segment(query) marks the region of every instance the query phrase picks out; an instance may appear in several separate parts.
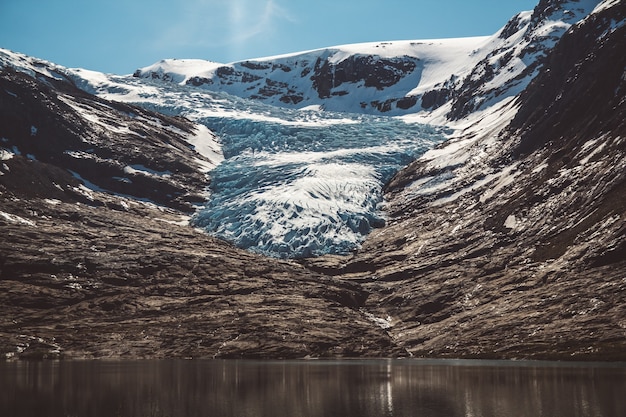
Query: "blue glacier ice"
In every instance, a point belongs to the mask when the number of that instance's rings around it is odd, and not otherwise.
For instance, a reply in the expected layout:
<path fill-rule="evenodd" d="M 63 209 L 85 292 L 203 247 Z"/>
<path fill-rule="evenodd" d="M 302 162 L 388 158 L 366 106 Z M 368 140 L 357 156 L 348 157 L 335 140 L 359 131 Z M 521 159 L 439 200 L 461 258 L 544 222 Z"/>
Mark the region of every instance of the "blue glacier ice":
<path fill-rule="evenodd" d="M 444 139 L 442 130 L 430 126 L 406 123 L 396 118 L 356 114 L 342 114 L 319 111 L 300 111 L 275 108 L 262 117 L 203 117 L 198 120 L 220 136 L 225 159 L 212 173 L 211 198 L 192 220 L 193 224 L 242 248 L 279 258 L 298 258 L 332 254 L 346 254 L 356 249 L 372 228 L 380 227 L 386 223 L 381 212 L 382 187 L 402 167 Z"/>

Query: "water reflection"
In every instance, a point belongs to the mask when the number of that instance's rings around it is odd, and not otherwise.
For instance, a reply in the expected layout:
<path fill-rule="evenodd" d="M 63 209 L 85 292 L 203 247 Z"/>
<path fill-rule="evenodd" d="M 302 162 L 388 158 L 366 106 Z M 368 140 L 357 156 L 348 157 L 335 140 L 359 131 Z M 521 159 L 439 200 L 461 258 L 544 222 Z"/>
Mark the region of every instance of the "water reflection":
<path fill-rule="evenodd" d="M 275 417 L 320 416 L 379 416 L 484 417 L 491 416 L 576 417 L 581 416 L 610 417 L 626 415 L 626 365 L 570 364 L 518 362 L 389 360 L 385 361 L 121 361 L 16 362 L 0 363 L 0 416 L 173 416 L 271 416 Z"/>

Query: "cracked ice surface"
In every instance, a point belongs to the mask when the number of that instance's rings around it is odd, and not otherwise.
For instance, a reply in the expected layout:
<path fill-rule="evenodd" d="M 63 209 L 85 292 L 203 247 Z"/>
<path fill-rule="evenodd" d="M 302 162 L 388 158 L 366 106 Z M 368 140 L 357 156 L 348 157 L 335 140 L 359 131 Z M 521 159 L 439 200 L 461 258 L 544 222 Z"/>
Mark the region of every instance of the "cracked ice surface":
<path fill-rule="evenodd" d="M 212 195 L 206 206 L 195 216 L 194 224 L 243 248 L 282 258 L 315 256 L 329 253 L 344 254 L 354 250 L 370 230 L 385 224 L 380 209 L 383 185 L 401 168 L 443 139 L 442 131 L 429 126 L 406 123 L 398 119 L 378 116 L 335 114 L 328 112 L 282 110 L 281 121 L 205 117 L 199 120 L 221 137 L 225 159 L 212 173 Z"/>

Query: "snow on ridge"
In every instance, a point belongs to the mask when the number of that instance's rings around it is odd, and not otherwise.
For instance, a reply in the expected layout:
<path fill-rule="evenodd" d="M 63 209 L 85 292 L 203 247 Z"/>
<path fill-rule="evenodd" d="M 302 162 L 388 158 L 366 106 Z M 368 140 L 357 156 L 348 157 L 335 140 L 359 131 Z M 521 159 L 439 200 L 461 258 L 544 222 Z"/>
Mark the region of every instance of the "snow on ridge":
<path fill-rule="evenodd" d="M 207 76 L 211 74 L 218 68 L 224 66 L 224 64 L 214 62 L 200 59 L 163 59 L 158 62 L 137 71 L 136 74 L 141 73 L 150 73 L 168 77 L 168 81 L 183 84 L 189 80 L 192 76 Z"/>
<path fill-rule="evenodd" d="M 198 158 L 196 160 L 202 171 L 209 172 L 223 161 L 224 157 L 220 143 L 215 135 L 204 125 L 198 124 L 195 133 L 187 137 L 186 140 L 198 154 L 202 155 L 206 160 Z"/>
<path fill-rule="evenodd" d="M 422 93 L 453 75 L 469 71 L 482 58 L 479 53 L 492 40 L 491 36 L 425 40 L 412 40 L 350 44 L 223 64 L 199 60 L 164 60 L 137 70 L 134 75 L 141 78 L 156 79 L 181 85 L 190 84 L 211 91 L 221 91 L 243 98 L 255 98 L 272 105 L 301 108 L 320 105 L 330 110 L 363 113 L 362 103 L 374 100 L 383 100 L 387 97 L 400 97 Z M 335 91 L 332 100 L 321 99 L 314 88 L 312 78 L 320 62 L 326 62 L 330 65 L 339 65 L 348 58 L 371 57 L 375 60 L 386 59 L 399 61 L 404 60 L 418 63 L 413 73 L 404 74 L 398 83 L 381 89 L 374 86 L 348 85 L 349 94 L 343 97 L 344 91 Z M 288 96 L 294 94 L 299 97 L 290 105 Z"/>
<path fill-rule="evenodd" d="M 594 10 L 593 9 L 592 14 L 594 14 L 598 13 L 602 11 L 618 5 L 621 1 L 622 0 L 604 0 L 599 4 L 598 4 Z"/>
<path fill-rule="evenodd" d="M 27 74 L 33 77 L 37 77 L 37 74 L 41 74 L 53 79 L 60 80 L 65 80 L 63 73 L 63 68 L 52 63 L 41 59 L 31 57 L 21 53 L 11 51 L 11 50 L 0 48 L 0 68 L 8 67 Z"/>
<path fill-rule="evenodd" d="M 232 63 L 235 64 L 248 61 L 257 62 L 277 61 L 302 57 L 307 56 L 313 56 L 318 57 L 327 54 L 331 56 L 331 62 L 337 63 L 351 55 L 374 55 L 384 58 L 389 58 L 405 56 L 420 58 L 422 54 L 428 55 L 433 53 L 433 45 L 437 50 L 441 47 L 450 47 L 457 48 L 462 47 L 469 50 L 479 44 L 490 38 L 490 36 L 478 36 L 476 37 L 450 38 L 433 39 L 405 40 L 370 42 L 347 44 L 340 45 L 293 53 L 251 59 Z"/>
<path fill-rule="evenodd" d="M 159 72 L 182 76 L 177 83 L 182 83 L 192 76 L 209 75 L 219 67 L 232 67 L 247 63 L 292 62 L 304 58 L 329 57 L 331 63 L 338 63 L 352 55 L 374 55 L 383 58 L 389 58 L 407 56 L 418 58 L 424 56 L 429 57 L 441 55 L 451 57 L 457 53 L 459 49 L 470 51 L 492 37 L 490 36 L 431 39 L 387 41 L 346 44 L 290 53 L 271 56 L 253 58 L 224 64 L 202 59 L 164 59 L 145 67 L 138 69 L 140 73 Z M 453 48 L 450 52 L 442 51 L 443 48 Z"/>

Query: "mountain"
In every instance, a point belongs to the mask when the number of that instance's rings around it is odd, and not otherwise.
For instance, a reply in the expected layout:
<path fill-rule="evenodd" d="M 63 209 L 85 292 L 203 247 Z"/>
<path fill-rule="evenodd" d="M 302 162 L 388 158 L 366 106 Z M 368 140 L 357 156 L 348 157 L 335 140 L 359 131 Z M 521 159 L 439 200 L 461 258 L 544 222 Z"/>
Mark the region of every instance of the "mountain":
<path fill-rule="evenodd" d="M 264 357 L 347 356 L 403 355 L 402 350 L 390 343 L 389 336 L 356 307 L 368 295 L 352 282 L 312 273 L 301 266 L 255 255 L 193 229 L 187 224 L 196 204 L 206 200 L 207 172 L 223 159 L 219 143 L 207 128 L 180 117 L 171 117 L 134 106 L 102 99 L 79 90 L 61 67 L 22 55 L 2 50 L 0 78 L 0 230 L 0 281 L 1 293 L 0 352 L 7 358 L 110 357 Z"/>
<path fill-rule="evenodd" d="M 531 357 L 540 351 L 543 358 L 622 359 L 625 331 L 626 230 L 624 220 L 626 212 L 625 94 L 624 59 L 626 8 L 622 2 L 601 2 L 590 15 L 572 27 L 550 51 L 533 82 L 506 108 L 489 114 L 441 148 L 428 152 L 399 173 L 386 187 L 387 210 L 390 215 L 386 228 L 372 232 L 357 255 L 349 259 L 311 260 L 308 266 L 327 273 L 363 277 L 374 296 L 370 298 L 373 314 L 393 317 L 390 335 L 416 356 Z M 511 111 L 515 116 L 503 126 L 493 122 Z"/>
<path fill-rule="evenodd" d="M 133 76 L 193 86 L 212 91 L 223 91 L 236 96 L 258 100 L 272 105 L 301 108 L 320 106 L 326 110 L 361 113 L 410 114 L 445 107 L 439 112 L 449 119 L 458 119 L 519 93 L 536 74 L 545 55 L 567 29 L 592 11 L 597 1 L 542 1 L 533 12 L 521 12 L 491 37 L 414 41 L 383 42 L 340 46 L 281 56 L 238 62 L 226 65 L 202 60 L 164 60 L 136 71 Z"/>
<path fill-rule="evenodd" d="M 57 65 L 7 51 L 0 51 L 0 173 L 0 287 L 0 351 L 8 358 L 47 357 L 239 357 L 408 356 L 624 360 L 626 339 L 624 193 L 625 12 L 623 2 L 542 0 L 532 12 L 521 12 L 492 37 L 435 41 L 395 42 L 346 46 L 226 65 L 196 61 L 164 61 L 136 72 L 134 77 L 107 75 Z M 297 239 L 320 236 L 330 230 L 308 226 L 309 213 L 318 213 L 319 224 L 363 224 L 337 200 L 348 195 L 367 209 L 363 240 L 346 252 L 287 261 L 255 254 L 188 226 L 202 213 L 233 225 L 232 233 L 249 241 L 252 232 L 276 225 L 298 231 Z M 279 217 L 255 218 L 255 207 L 280 207 Z M 249 212 L 234 193 L 244 186 L 253 202 Z M 287 235 L 262 233 L 260 240 L 287 239 Z M 219 216 L 243 211 L 241 219 Z M 415 125 L 426 120 L 439 128 Z M 414 148 L 417 139 L 430 149 Z M 374 193 L 374 200 L 356 198 Z M 381 140 L 386 130 L 394 138 Z"/>

